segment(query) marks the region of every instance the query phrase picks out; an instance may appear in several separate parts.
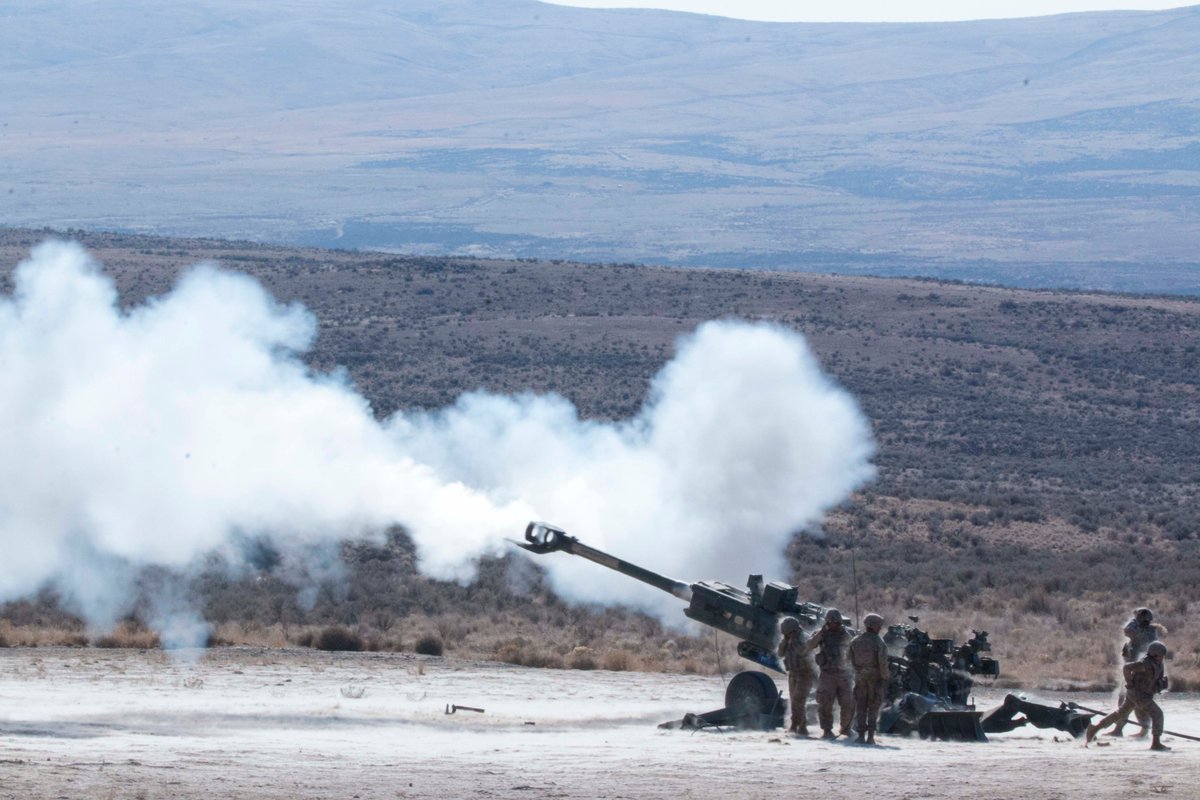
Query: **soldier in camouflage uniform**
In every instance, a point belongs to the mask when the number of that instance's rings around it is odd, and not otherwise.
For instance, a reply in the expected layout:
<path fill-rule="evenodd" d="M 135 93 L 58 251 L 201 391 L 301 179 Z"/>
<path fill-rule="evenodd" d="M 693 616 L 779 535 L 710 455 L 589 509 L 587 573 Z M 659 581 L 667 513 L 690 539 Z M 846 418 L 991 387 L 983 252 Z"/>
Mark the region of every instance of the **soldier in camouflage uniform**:
<path fill-rule="evenodd" d="M 794 617 L 785 617 L 779 625 L 783 637 L 777 651 L 787 672 L 792 720 L 788 731 L 801 736 L 807 736 L 807 701 L 812 682 L 815 666 L 809 655 L 808 638 L 801 628 L 799 620 Z"/>
<path fill-rule="evenodd" d="M 1122 649 L 1121 655 L 1125 663 L 1135 662 L 1142 658 L 1151 642 L 1160 640 L 1165 631 L 1162 625 L 1153 622 L 1153 612 L 1148 608 L 1137 608 L 1133 617 L 1125 624 L 1123 632 L 1127 640 Z M 1123 729 L 1126 723 L 1122 721 L 1107 735 L 1119 737 L 1123 735 Z M 1150 725 L 1150 720 L 1139 711 L 1135 713 L 1138 722 L 1145 726 Z M 1123 690 L 1118 697 L 1118 705 L 1125 703 L 1125 694 Z M 1136 736 L 1146 736 L 1147 730 L 1144 726 Z"/>
<path fill-rule="evenodd" d="M 1101 730 L 1113 723 L 1124 724 L 1132 712 L 1144 713 L 1152 722 L 1152 750 L 1164 751 L 1171 749 L 1161 743 L 1164 723 L 1163 712 L 1154 699 L 1155 694 L 1166 689 L 1168 685 L 1164 663 L 1168 648 L 1163 643 L 1156 641 L 1149 645 L 1143 659 L 1125 664 L 1123 671 L 1125 682 L 1125 699 L 1117 710 L 1087 728 L 1085 743 L 1090 743 Z"/>
<path fill-rule="evenodd" d="M 858 733 L 857 743 L 875 744 L 875 735 L 880 710 L 890 675 L 887 646 L 879 634 L 884 621 L 882 617 L 874 613 L 866 615 L 863 621 L 866 631 L 855 637 L 849 644 L 849 659 L 854 672 L 855 727 Z"/>
<path fill-rule="evenodd" d="M 843 623 L 843 619 L 838 609 L 830 609 L 826 612 L 825 625 L 811 637 L 808 646 L 809 651 L 817 650 L 816 663 L 820 669 L 816 694 L 819 721 L 823 732 L 822 739 L 836 739 L 832 731 L 833 723 L 833 703 L 838 702 L 840 717 L 840 735 L 846 735 L 850 733 L 853 710 L 851 683 L 847 662 L 847 654 L 850 636 Z"/>

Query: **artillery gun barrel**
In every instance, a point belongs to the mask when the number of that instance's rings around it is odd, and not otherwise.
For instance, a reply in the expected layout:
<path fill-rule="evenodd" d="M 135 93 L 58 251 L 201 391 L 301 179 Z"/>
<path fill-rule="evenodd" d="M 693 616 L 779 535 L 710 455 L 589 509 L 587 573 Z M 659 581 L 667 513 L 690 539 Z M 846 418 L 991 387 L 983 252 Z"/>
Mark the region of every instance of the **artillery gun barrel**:
<path fill-rule="evenodd" d="M 530 522 L 526 529 L 524 542 L 516 542 L 522 548 L 539 555 L 560 551 L 579 556 L 643 582 L 689 603 L 683 612 L 686 617 L 741 639 L 738 652 L 744 658 L 777 671 L 783 671 L 775 652 L 778 636 L 778 622 L 781 614 L 804 614 L 805 608 L 795 603 L 796 588 L 780 584 L 768 584 L 765 589 L 760 575 L 752 575 L 748 592 L 718 581 L 700 581 L 689 584 L 668 577 L 620 559 L 584 544 L 561 529 L 544 522 Z"/>
<path fill-rule="evenodd" d="M 633 564 L 582 543 L 562 530 L 543 522 L 530 522 L 525 531 L 525 543 L 516 543 L 523 548 L 538 555 L 561 551 L 576 555 L 643 582 L 686 601 L 691 601 L 692 590 L 690 585 Z"/>

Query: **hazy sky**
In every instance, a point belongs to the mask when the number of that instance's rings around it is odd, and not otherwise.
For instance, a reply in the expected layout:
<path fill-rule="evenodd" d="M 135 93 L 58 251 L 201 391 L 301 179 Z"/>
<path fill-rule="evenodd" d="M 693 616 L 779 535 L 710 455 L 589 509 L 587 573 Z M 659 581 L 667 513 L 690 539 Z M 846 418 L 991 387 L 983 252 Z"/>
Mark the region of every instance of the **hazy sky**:
<path fill-rule="evenodd" d="M 1187 6 L 1189 2 L 1166 2 L 1151 0 L 908 0 L 904 3 L 893 0 L 842 0 L 838 3 L 818 2 L 811 0 L 548 0 L 563 5 L 599 8 L 659 8 L 747 19 L 781 21 L 938 21 L 1038 16 L 1072 12 L 1121 9 L 1132 10 L 1151 10 Z"/>

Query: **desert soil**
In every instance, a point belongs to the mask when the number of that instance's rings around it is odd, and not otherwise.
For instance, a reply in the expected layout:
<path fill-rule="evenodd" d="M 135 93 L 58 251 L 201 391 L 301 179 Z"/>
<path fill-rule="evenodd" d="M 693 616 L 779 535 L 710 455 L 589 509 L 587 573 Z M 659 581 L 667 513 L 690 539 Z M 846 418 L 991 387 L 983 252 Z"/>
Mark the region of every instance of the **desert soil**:
<path fill-rule="evenodd" d="M 778 733 L 661 731 L 656 724 L 721 705 L 722 677 L 527 669 L 494 663 L 390 654 L 333 654 L 308 651 L 229 648 L 171 658 L 158 650 L 0 649 L 0 798 L 528 798 L 855 797 L 888 798 L 1126 798 L 1140 794 L 1194 798 L 1200 778 L 1200 743 L 1168 737 L 1173 753 L 1152 754 L 1139 739 L 1107 740 L 1088 749 L 1062 732 L 1027 729 L 992 736 L 988 744 L 938 743 L 888 737 L 877 748 L 795 739 Z M 1200 700 L 1194 695 L 1167 695 L 1163 701 L 1169 729 L 1200 734 Z M 1106 709 L 1112 698 L 1076 694 L 1066 699 Z M 994 704 L 1004 693 L 984 689 L 975 697 L 981 708 Z M 449 703 L 483 708 L 446 715 Z"/>

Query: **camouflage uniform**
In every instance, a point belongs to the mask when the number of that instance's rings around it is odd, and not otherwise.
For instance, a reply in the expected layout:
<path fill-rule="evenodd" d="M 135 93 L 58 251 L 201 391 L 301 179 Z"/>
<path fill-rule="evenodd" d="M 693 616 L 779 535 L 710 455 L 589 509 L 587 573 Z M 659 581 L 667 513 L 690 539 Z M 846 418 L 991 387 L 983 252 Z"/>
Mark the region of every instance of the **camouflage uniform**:
<path fill-rule="evenodd" d="M 1161 624 L 1150 622 L 1143 626 L 1136 617 L 1130 619 L 1124 627 L 1123 631 L 1125 636 L 1128 640 L 1123 647 L 1122 656 L 1126 662 L 1132 662 L 1141 659 L 1150 643 L 1160 640 L 1160 636 L 1163 630 Z"/>
<path fill-rule="evenodd" d="M 811 637 L 808 647 L 810 651 L 817 650 L 816 663 L 820 668 L 816 696 L 820 726 L 827 736 L 832 734 L 833 720 L 833 703 L 838 702 L 840 717 L 840 731 L 843 735 L 850 733 L 853 714 L 851 680 L 846 657 L 851 635 L 841 625 L 833 626 L 827 624 Z"/>
<path fill-rule="evenodd" d="M 1090 727 L 1087 732 L 1087 740 L 1091 741 L 1097 732 L 1114 723 L 1124 724 L 1132 712 L 1143 714 L 1151 721 L 1153 737 L 1156 745 L 1163 731 L 1164 720 L 1162 711 L 1154 699 L 1154 695 L 1165 687 L 1166 683 L 1163 665 L 1148 654 L 1141 660 L 1126 664 L 1123 671 L 1125 682 L 1125 698 L 1118 709 Z"/>
<path fill-rule="evenodd" d="M 1147 647 L 1154 641 L 1159 641 L 1164 630 L 1161 625 L 1150 621 L 1149 609 L 1138 609 L 1134 617 L 1128 620 L 1123 629 L 1123 633 L 1127 640 L 1122 649 L 1121 654 L 1124 662 L 1128 663 L 1137 661 L 1145 655 Z M 1135 715 L 1138 722 L 1143 725 L 1151 725 L 1151 719 L 1139 710 L 1135 709 Z M 1113 728 L 1112 735 L 1121 736 L 1126 723 L 1124 719 Z M 1118 695 L 1118 705 L 1125 705 L 1127 698 L 1126 692 L 1122 690 Z M 1144 623 L 1138 618 L 1144 614 L 1147 618 Z M 1140 735 L 1144 735 L 1144 729 Z"/>
<path fill-rule="evenodd" d="M 878 633 L 867 631 L 854 638 L 849 644 L 849 659 L 854 672 L 855 727 L 862 739 L 865 734 L 872 743 L 890 674 L 887 647 Z"/>
<path fill-rule="evenodd" d="M 791 712 L 790 731 L 807 735 L 807 700 L 812 685 L 815 666 L 809 655 L 808 638 L 802 630 L 797 630 L 792 634 L 784 638 L 779 645 L 778 654 L 782 659 L 787 672 Z"/>

